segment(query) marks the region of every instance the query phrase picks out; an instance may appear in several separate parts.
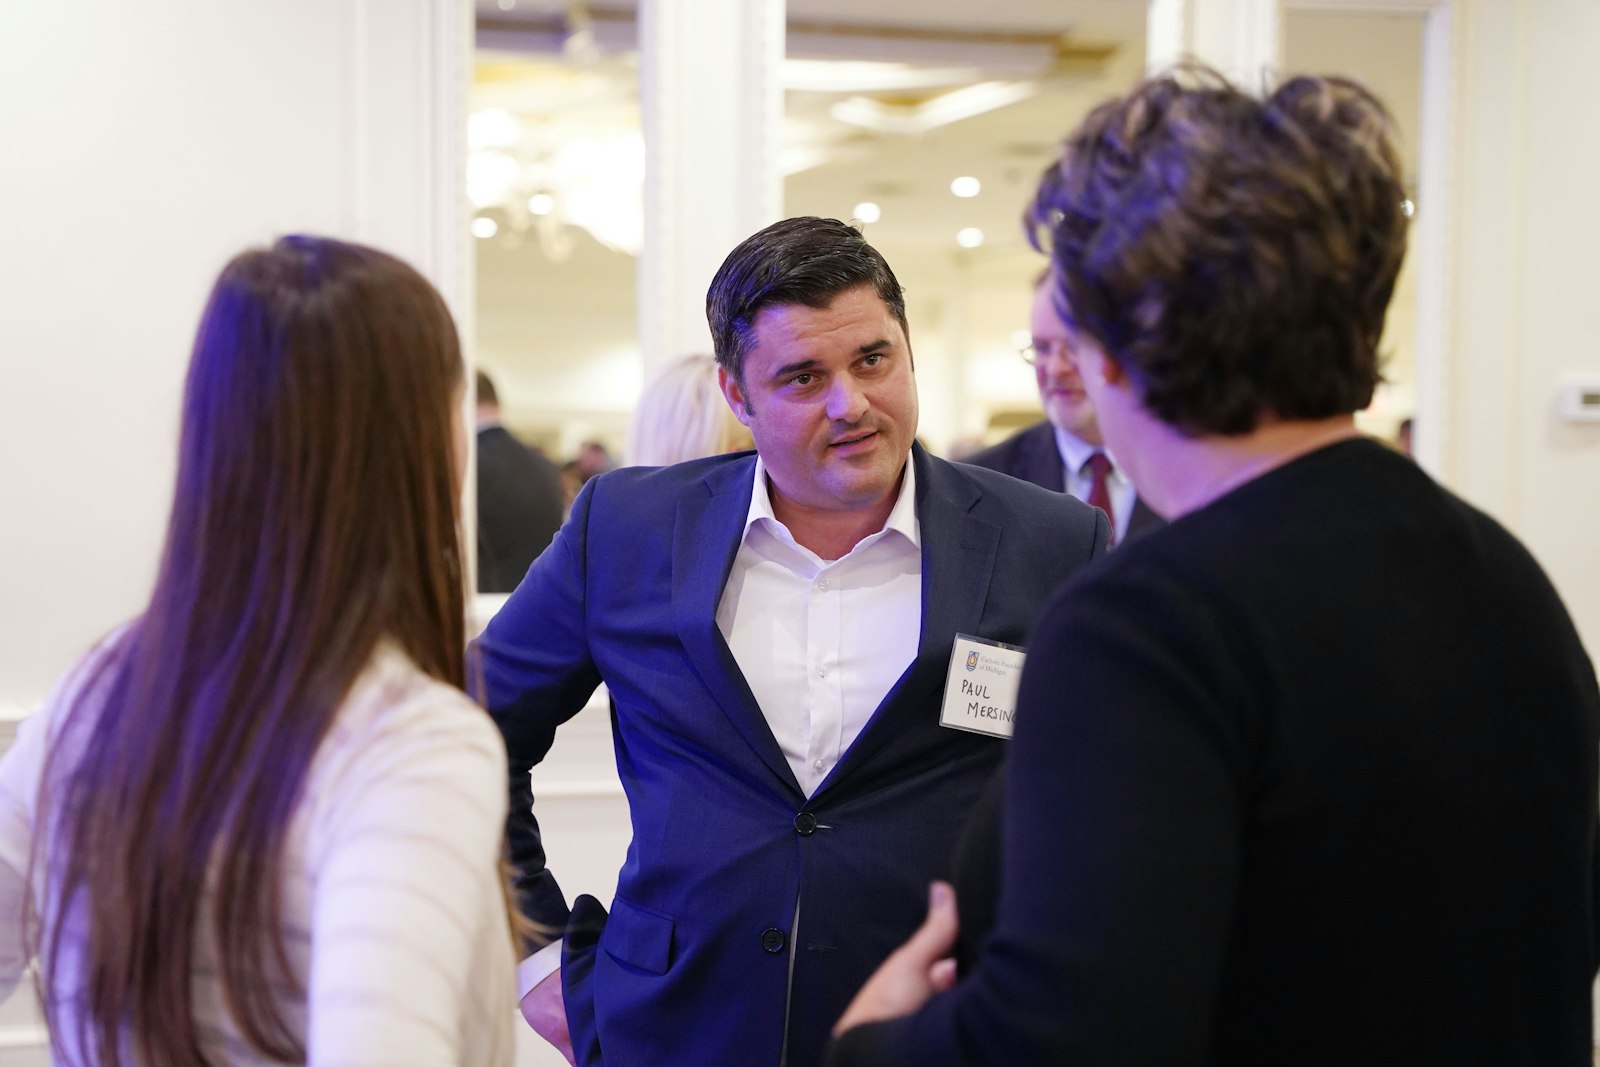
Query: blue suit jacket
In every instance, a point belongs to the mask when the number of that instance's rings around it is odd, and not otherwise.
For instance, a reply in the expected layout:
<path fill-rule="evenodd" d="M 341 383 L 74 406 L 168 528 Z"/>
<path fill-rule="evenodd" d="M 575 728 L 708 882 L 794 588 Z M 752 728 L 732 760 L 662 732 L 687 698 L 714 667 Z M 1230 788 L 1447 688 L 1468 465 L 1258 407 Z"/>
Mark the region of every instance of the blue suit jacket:
<path fill-rule="evenodd" d="M 568 917 L 564 896 L 545 869 L 527 774 L 549 749 L 556 728 L 579 710 L 602 679 L 612 697 L 615 753 L 630 807 L 633 834 L 604 933 L 570 929 L 563 975 L 579 1062 L 636 1065 L 808 1067 L 819 1062 L 829 1029 L 861 982 L 922 920 L 928 879 L 946 874 L 959 829 L 1003 752 L 1004 742 L 940 727 L 938 710 L 955 633 L 1023 645 L 1050 592 L 1107 544 L 1106 520 L 1081 502 L 981 470 L 951 464 L 913 449 L 923 551 L 922 629 L 917 655 L 815 795 L 804 796 L 716 625 L 714 615 L 748 515 L 755 457 L 749 452 L 654 469 L 627 468 L 590 480 L 553 545 L 541 556 L 477 645 L 489 706 L 508 743 L 512 800 L 509 833 L 522 907 L 529 916 L 559 929 Z"/>

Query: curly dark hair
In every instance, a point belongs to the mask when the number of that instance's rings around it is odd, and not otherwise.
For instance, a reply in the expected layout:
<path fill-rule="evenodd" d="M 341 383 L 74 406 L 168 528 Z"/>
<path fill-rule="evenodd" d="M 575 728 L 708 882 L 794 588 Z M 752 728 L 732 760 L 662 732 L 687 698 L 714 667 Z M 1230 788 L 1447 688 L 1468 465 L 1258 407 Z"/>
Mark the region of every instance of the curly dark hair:
<path fill-rule="evenodd" d="M 803 216 L 777 221 L 746 239 L 729 254 L 716 273 L 707 292 L 707 314 L 717 363 L 742 382 L 743 364 L 753 342 L 753 326 L 758 313 L 766 307 L 797 304 L 824 309 L 841 293 L 862 286 L 872 286 L 909 338 L 903 289 L 882 255 L 867 242 L 859 230 L 837 219 Z"/>
<path fill-rule="evenodd" d="M 1402 167 L 1392 139 L 1392 120 L 1380 100 L 1354 81 L 1336 77 L 1295 77 L 1263 100 L 1245 93 L 1211 70 L 1189 66 L 1144 81 L 1125 97 L 1102 104 L 1066 139 L 1060 159 L 1046 170 L 1023 222 L 1034 247 L 1050 252 L 1057 280 L 1056 302 L 1065 322 L 1094 341 L 1131 376 L 1152 414 L 1189 435 L 1248 433 L 1265 417 L 1317 420 L 1367 407 L 1381 378 L 1378 343 L 1407 240 Z"/>

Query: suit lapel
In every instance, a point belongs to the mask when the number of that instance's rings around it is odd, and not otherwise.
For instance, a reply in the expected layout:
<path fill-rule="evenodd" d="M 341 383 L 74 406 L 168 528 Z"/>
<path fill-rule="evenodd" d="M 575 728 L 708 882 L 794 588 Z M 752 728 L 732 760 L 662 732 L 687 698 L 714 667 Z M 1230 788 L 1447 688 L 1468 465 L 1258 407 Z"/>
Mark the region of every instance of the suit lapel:
<path fill-rule="evenodd" d="M 937 717 L 936 702 L 945 680 L 955 633 L 975 634 L 980 625 L 998 550 L 1000 527 L 971 513 L 982 493 L 952 465 L 930 457 L 917 445 L 913 451 L 917 482 L 917 510 L 922 551 L 922 593 L 921 628 L 916 659 L 895 684 L 823 788 L 851 772 L 919 716 Z"/>
<path fill-rule="evenodd" d="M 716 611 L 739 545 L 750 504 L 754 462 L 753 455 L 744 462 L 724 464 L 680 498 L 675 519 L 671 592 L 675 628 L 692 664 L 723 712 L 755 753 L 797 795 L 801 790 L 728 646 L 716 626 Z"/>

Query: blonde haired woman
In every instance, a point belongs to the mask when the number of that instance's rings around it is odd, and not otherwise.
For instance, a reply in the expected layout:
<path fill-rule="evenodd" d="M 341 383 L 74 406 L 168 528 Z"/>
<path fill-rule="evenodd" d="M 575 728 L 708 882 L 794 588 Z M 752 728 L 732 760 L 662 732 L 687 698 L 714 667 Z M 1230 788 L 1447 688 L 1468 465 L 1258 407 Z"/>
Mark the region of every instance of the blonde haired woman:
<path fill-rule="evenodd" d="M 663 365 L 645 386 L 629 426 L 625 457 L 628 466 L 664 466 L 692 459 L 753 448 L 749 432 L 732 416 L 718 384 L 715 360 L 708 354 L 689 354 L 674 359 Z"/>

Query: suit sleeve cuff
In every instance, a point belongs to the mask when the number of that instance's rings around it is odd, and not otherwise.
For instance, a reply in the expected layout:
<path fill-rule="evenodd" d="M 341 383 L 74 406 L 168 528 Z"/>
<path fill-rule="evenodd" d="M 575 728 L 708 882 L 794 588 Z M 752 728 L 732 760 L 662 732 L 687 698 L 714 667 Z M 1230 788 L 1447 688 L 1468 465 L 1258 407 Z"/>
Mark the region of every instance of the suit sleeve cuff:
<path fill-rule="evenodd" d="M 519 1003 L 533 988 L 560 969 L 563 939 L 556 939 L 543 947 L 519 963 L 517 971 Z"/>

